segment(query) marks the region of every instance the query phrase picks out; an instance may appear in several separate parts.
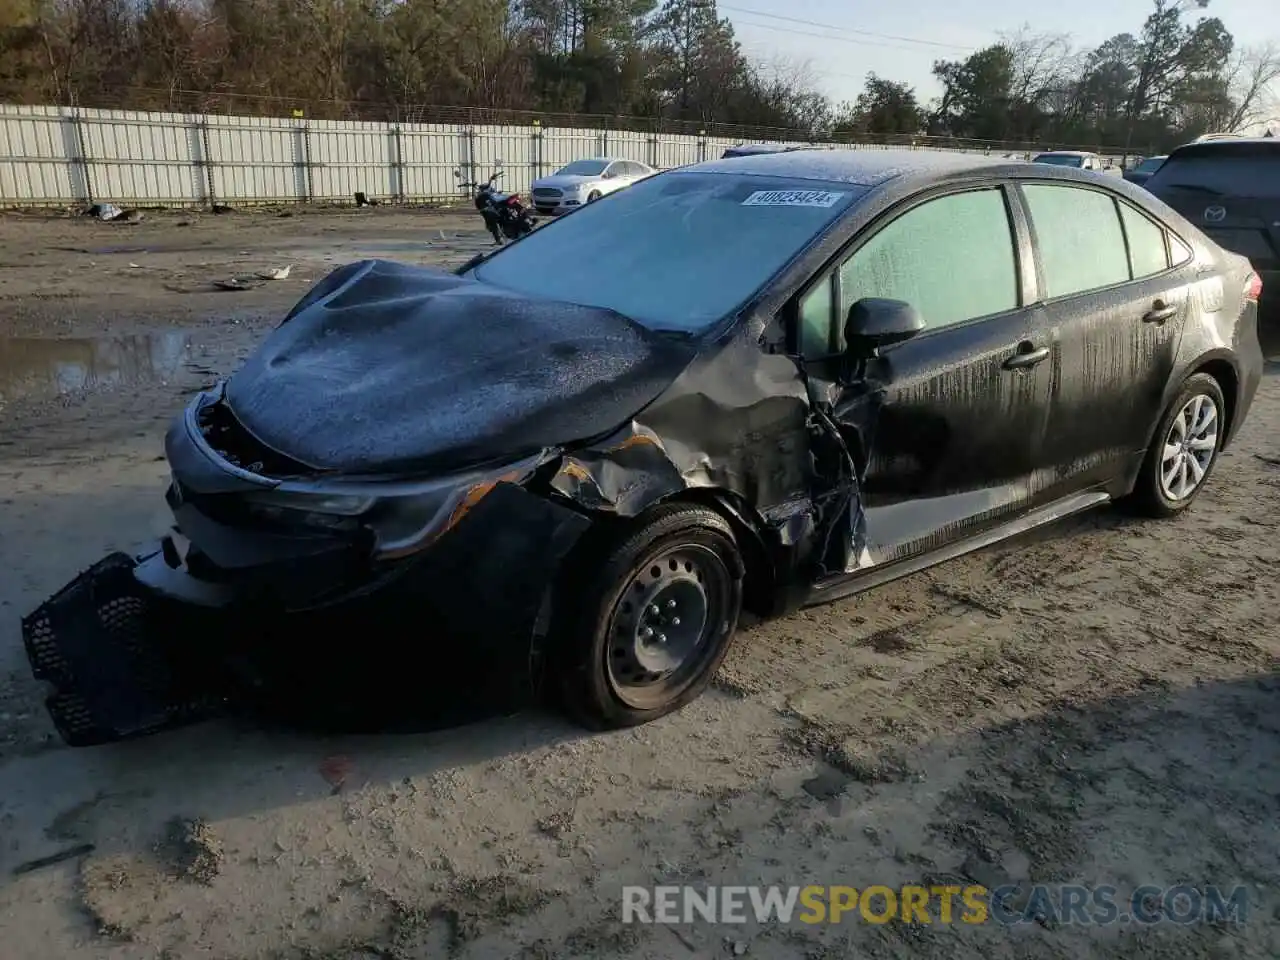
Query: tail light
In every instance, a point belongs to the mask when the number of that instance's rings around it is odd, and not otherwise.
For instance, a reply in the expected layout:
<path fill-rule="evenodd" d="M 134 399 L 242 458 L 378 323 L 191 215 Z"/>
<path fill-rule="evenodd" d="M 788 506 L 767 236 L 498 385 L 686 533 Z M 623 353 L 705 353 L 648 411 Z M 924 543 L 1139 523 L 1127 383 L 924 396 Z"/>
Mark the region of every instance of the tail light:
<path fill-rule="evenodd" d="M 1245 299 L 1249 301 L 1256 302 L 1260 301 L 1263 288 L 1262 277 L 1256 272 L 1251 272 L 1249 276 L 1246 278 L 1244 294 Z"/>

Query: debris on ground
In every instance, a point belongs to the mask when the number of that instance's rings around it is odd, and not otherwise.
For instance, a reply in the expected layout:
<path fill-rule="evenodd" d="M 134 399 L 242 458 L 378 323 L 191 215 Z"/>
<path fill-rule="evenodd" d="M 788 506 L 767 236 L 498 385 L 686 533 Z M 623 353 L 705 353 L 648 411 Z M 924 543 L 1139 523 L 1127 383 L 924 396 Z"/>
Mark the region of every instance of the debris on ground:
<path fill-rule="evenodd" d="M 166 833 L 157 848 L 173 875 L 208 885 L 219 875 L 224 856 L 222 844 L 205 820 L 176 818 L 169 822 Z"/>
<path fill-rule="evenodd" d="M 86 211 L 86 216 L 94 217 L 104 222 L 109 222 L 117 219 L 123 216 L 125 212 L 123 209 L 113 204 L 105 203 L 107 204 L 93 204 Z"/>
<path fill-rule="evenodd" d="M 29 860 L 19 864 L 11 871 L 14 876 L 18 876 L 51 866 L 92 853 L 95 849 L 95 844 L 86 843 L 70 847 L 47 856 Z"/>
<path fill-rule="evenodd" d="M 268 268 L 257 272 L 256 277 L 267 280 L 284 280 L 289 278 L 292 265 L 287 265 L 280 268 Z"/>
<path fill-rule="evenodd" d="M 231 291 L 240 291 L 254 289 L 261 286 L 266 282 L 265 278 L 255 275 L 238 275 L 225 280 L 214 280 L 214 285 L 220 289 Z"/>
<path fill-rule="evenodd" d="M 355 203 L 357 207 L 371 206 L 375 206 L 379 205 L 379 201 L 375 198 L 369 198 L 363 191 L 359 191 L 354 194 Z"/>
<path fill-rule="evenodd" d="M 84 215 L 95 218 L 103 222 L 130 223 L 139 223 L 145 218 L 141 211 L 126 209 L 110 203 L 94 203 L 85 210 Z"/>

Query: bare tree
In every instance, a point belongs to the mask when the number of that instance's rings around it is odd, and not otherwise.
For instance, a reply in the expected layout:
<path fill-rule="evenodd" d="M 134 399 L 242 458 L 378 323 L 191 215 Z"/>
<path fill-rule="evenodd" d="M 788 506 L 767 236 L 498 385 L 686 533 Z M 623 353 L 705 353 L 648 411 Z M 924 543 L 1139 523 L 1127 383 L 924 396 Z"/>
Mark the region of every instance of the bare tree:
<path fill-rule="evenodd" d="M 1027 23 L 1016 31 L 999 34 L 1000 43 L 1011 52 L 1013 74 L 1010 95 L 1014 100 L 1044 108 L 1054 95 L 1066 87 L 1073 75 L 1078 76 L 1082 55 L 1074 51 L 1069 34 L 1035 33 Z"/>
<path fill-rule="evenodd" d="M 759 92 L 762 102 L 790 122 L 795 123 L 812 135 L 825 131 L 832 121 L 832 108 L 829 100 L 818 91 L 819 75 L 811 60 L 777 55 L 770 57 L 753 59 L 750 63 L 752 78 Z"/>
<path fill-rule="evenodd" d="M 1261 45 L 1244 48 L 1233 57 L 1228 76 L 1229 90 L 1234 109 L 1225 129 L 1234 132 L 1261 125 L 1274 114 L 1280 111 L 1280 42 L 1269 41 Z"/>

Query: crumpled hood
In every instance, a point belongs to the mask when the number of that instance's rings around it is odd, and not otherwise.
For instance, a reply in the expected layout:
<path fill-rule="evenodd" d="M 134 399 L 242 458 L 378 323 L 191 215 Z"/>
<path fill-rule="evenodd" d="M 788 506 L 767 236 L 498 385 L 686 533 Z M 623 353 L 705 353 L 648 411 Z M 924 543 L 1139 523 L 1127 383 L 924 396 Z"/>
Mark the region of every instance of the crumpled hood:
<path fill-rule="evenodd" d="M 534 300 L 437 269 L 370 259 L 337 269 L 310 291 L 226 385 L 226 400 L 237 421 L 264 445 L 314 468 L 352 474 L 441 472 L 506 459 L 599 436 L 616 429 L 653 400 L 677 378 L 696 353 L 693 345 L 663 337 L 610 310 L 546 300 Z"/>

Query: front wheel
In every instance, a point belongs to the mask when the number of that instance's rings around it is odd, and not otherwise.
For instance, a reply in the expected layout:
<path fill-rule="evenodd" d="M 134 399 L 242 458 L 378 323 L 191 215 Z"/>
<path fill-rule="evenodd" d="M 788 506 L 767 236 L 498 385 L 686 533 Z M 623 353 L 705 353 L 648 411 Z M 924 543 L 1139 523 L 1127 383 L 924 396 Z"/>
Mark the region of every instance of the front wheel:
<path fill-rule="evenodd" d="M 602 196 L 601 192 L 597 190 L 592 190 L 589 194 L 587 199 L 588 204 L 597 200 Z"/>
<path fill-rule="evenodd" d="M 1159 518 L 1172 516 L 1188 508 L 1203 488 L 1215 464 L 1225 436 L 1225 401 L 1220 385 L 1211 375 L 1201 373 L 1190 377 L 1166 410 L 1152 439 L 1133 491 L 1122 503 L 1139 513 Z"/>
<path fill-rule="evenodd" d="M 615 729 L 640 725 L 676 711 L 702 693 L 723 661 L 737 626 L 742 602 L 743 565 L 730 526 L 715 512 L 691 505 L 673 505 L 659 508 L 633 532 L 568 572 L 576 588 L 562 591 L 564 602 L 574 607 L 558 619 L 563 626 L 550 665 L 564 708 L 591 729 Z"/>

